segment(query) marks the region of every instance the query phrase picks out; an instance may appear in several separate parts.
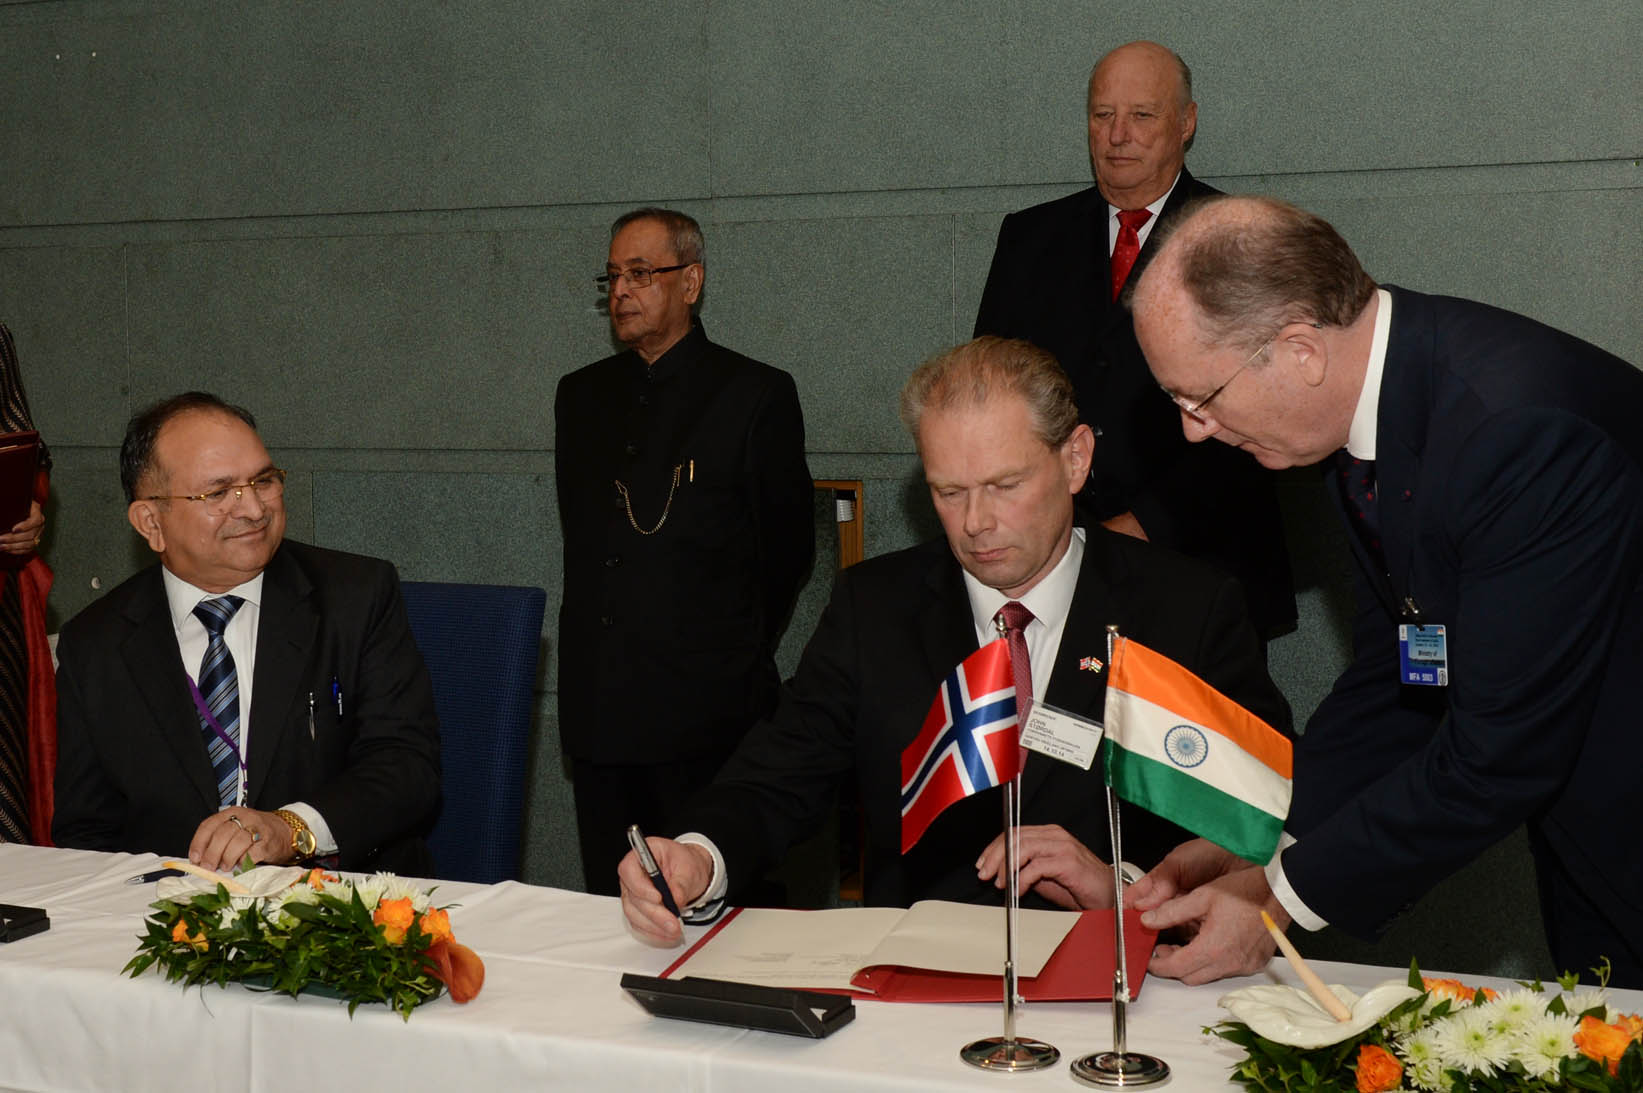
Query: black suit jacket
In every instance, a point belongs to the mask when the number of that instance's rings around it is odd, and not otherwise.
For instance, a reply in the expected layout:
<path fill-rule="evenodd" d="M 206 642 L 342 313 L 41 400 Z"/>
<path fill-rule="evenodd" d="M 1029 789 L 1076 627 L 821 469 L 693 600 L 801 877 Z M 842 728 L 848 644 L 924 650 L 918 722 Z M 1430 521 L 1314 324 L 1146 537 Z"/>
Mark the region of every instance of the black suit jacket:
<path fill-rule="evenodd" d="M 1002 828 L 1001 789 L 986 790 L 945 809 L 907 856 L 900 853 L 899 755 L 917 734 L 941 680 L 978 645 L 961 571 L 944 539 L 860 563 L 840 574 L 832 599 L 772 717 L 755 727 L 715 781 L 680 818 L 679 831 L 702 831 L 725 856 L 733 901 L 739 888 L 825 817 L 835 785 L 850 776 L 858 787 L 866 824 L 866 902 L 902 906 L 927 898 L 997 903 L 1000 892 L 976 880 L 974 860 Z M 1097 528 L 1090 531 L 1073 600 L 1044 701 L 1098 721 L 1104 716 L 1107 624 L 1178 661 L 1276 726 L 1288 730 L 1288 707 L 1268 676 L 1236 582 L 1162 548 Z M 1103 857 L 1110 852 L 1100 757 L 1089 772 L 1030 752 L 1022 779 L 1022 823 L 1060 824 Z M 1124 853 L 1127 860 L 1149 866 L 1188 834 L 1136 808 L 1124 806 Z M 1100 671 L 1080 670 L 1080 659 L 1093 656 L 1103 663 Z"/>
<path fill-rule="evenodd" d="M 1379 403 L 1375 472 L 1385 567 L 1369 560 L 1360 543 L 1354 659 L 1298 741 L 1289 830 L 1301 840 L 1283 854 L 1286 876 L 1310 909 L 1352 932 L 1370 935 L 1437 881 L 1527 820 L 1591 902 L 1633 935 L 1643 920 L 1643 798 L 1638 791 L 1637 681 L 1643 677 L 1643 390 L 1643 376 L 1619 358 L 1529 319 L 1472 302 L 1392 289 L 1391 333 Z M 1447 626 L 1450 683 L 1445 688 L 1399 686 L 1395 627 L 1411 618 L 1410 600 L 1423 621 Z"/>
<path fill-rule="evenodd" d="M 1096 187 L 1008 215 L 1003 222 L 973 333 L 1026 339 L 1053 353 L 1072 379 L 1082 419 L 1099 430 L 1089 483 L 1079 505 L 1094 522 L 1133 510 L 1151 540 L 1220 566 L 1243 582 L 1256 626 L 1265 638 L 1289 629 L 1297 617 L 1292 580 L 1272 476 L 1247 456 L 1223 444 L 1187 442 L 1174 404 L 1158 389 L 1136 341 L 1129 310 L 1111 299 L 1107 202 Z M 1156 233 L 1196 197 L 1219 193 L 1183 171 L 1128 279 L 1133 285 L 1153 253 Z"/>
<path fill-rule="evenodd" d="M 440 793 L 438 730 L 431 684 L 411 634 L 393 566 L 385 561 L 318 548 L 286 540 L 265 568 L 250 717 L 246 804 L 269 811 L 299 800 L 316 808 L 332 830 L 345 869 L 432 874 L 424 838 Z M 59 847 L 185 854 L 199 823 L 218 809 L 217 788 L 176 640 L 158 563 L 124 582 L 64 625 L 58 647 L 59 745 L 53 837 Z M 342 690 L 343 715 L 331 699 L 333 679 Z"/>
<path fill-rule="evenodd" d="M 700 325 L 649 367 L 629 351 L 575 371 L 560 381 L 556 399 L 556 478 L 565 549 L 558 674 L 559 728 L 567 755 L 603 765 L 652 764 L 729 751 L 757 718 L 771 710 L 779 682 L 773 655 L 814 551 L 813 486 L 805 459 L 803 422 L 794 383 L 788 374 L 711 343 Z M 629 491 L 633 518 L 616 487 L 618 480 Z"/>

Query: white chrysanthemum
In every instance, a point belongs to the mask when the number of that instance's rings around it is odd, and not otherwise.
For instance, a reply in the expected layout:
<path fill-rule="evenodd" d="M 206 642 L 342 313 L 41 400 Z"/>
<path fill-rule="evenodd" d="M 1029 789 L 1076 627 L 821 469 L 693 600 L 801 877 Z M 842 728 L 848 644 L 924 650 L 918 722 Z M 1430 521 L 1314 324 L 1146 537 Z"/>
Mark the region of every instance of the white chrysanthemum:
<path fill-rule="evenodd" d="M 1492 1029 L 1488 1014 L 1482 1007 L 1467 1007 L 1434 1024 L 1436 1046 L 1445 1068 L 1458 1068 L 1471 1073 L 1490 1075 L 1506 1066 L 1511 1054 L 1511 1039 L 1498 1034 Z"/>
<path fill-rule="evenodd" d="M 287 928 L 295 924 L 296 919 L 285 912 L 286 906 L 291 903 L 316 904 L 320 893 L 304 882 L 291 887 L 265 901 L 263 908 L 264 917 L 270 923 L 277 926 Z"/>
<path fill-rule="evenodd" d="M 389 900 L 400 899 L 411 899 L 413 910 L 420 913 L 428 909 L 429 896 L 413 882 L 390 873 L 378 873 L 374 879 L 381 882 L 380 898 Z"/>
<path fill-rule="evenodd" d="M 1573 1037 L 1579 1021 L 1575 1016 L 1542 1014 L 1528 1022 L 1516 1032 L 1512 1055 L 1531 1077 L 1546 1077 L 1556 1073 L 1561 1059 L 1572 1056 L 1575 1052 Z"/>
<path fill-rule="evenodd" d="M 1405 1064 L 1405 1077 L 1415 1088 L 1423 1090 L 1439 1090 L 1443 1075 L 1443 1067 L 1436 1041 L 1436 1030 L 1430 1026 L 1415 1032 L 1399 1045 L 1398 1052 Z"/>
<path fill-rule="evenodd" d="M 1607 1006 L 1609 999 L 1608 989 L 1601 987 L 1581 987 L 1563 996 L 1567 1012 L 1578 1018 L 1589 1010 L 1603 1008 L 1598 1015 L 1601 1020 L 1606 1020 Z"/>
<path fill-rule="evenodd" d="M 362 878 L 354 882 L 352 886 L 354 892 L 358 895 L 366 910 L 375 910 L 381 898 L 383 890 L 383 873 L 370 877 Z"/>
<path fill-rule="evenodd" d="M 1520 987 L 1505 991 L 1483 1005 L 1480 1010 L 1488 1016 L 1491 1025 L 1498 1034 L 1510 1034 L 1524 1027 L 1535 1018 L 1544 1014 L 1548 999 L 1538 992 Z"/>

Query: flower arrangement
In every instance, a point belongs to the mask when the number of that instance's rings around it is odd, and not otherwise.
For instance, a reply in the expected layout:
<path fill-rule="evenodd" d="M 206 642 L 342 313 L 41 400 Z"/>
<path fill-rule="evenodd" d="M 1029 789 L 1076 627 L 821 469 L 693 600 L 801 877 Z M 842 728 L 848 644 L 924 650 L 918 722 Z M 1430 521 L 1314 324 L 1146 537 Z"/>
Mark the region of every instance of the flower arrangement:
<path fill-rule="evenodd" d="M 136 952 L 123 971 L 135 977 L 156 965 L 170 980 L 187 986 L 236 982 L 293 995 L 309 990 L 346 999 L 350 1015 L 362 1003 L 386 1003 L 408 1020 L 412 1010 L 447 989 L 455 1002 L 467 1002 L 483 985 L 484 966 L 477 954 L 454 940 L 447 909 L 431 907 L 429 893 L 389 873 L 353 880 L 314 868 L 257 866 L 229 878 L 163 880 Z"/>
<path fill-rule="evenodd" d="M 1306 994 L 1283 986 L 1255 986 L 1233 992 L 1219 1001 L 1235 1018 L 1204 1030 L 1242 1047 L 1247 1055 L 1233 1068 L 1232 1082 L 1254 1089 L 1295 1093 L 1373 1093 L 1422 1089 L 1447 1093 L 1531 1093 L 1559 1090 L 1628 1093 L 1643 1091 L 1643 1017 L 1620 1013 L 1608 1004 L 1607 964 L 1597 969 L 1599 986 L 1579 989 L 1577 976 L 1565 975 L 1551 992 L 1538 981 L 1501 991 L 1469 987 L 1456 980 L 1425 978 L 1412 964 L 1407 986 L 1392 980 L 1359 998 L 1341 986 L 1327 988 L 1349 1008 L 1351 1019 L 1339 1022 Z"/>

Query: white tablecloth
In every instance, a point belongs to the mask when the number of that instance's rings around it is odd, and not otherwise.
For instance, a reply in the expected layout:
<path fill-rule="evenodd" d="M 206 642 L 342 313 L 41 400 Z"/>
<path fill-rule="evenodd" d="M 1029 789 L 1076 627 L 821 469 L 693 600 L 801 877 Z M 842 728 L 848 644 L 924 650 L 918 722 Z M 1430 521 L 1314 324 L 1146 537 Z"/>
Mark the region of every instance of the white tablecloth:
<path fill-rule="evenodd" d="M 824 1041 L 650 1018 L 617 984 L 623 970 L 658 975 L 679 953 L 648 948 L 627 934 L 617 900 L 509 882 L 491 887 L 442 882 L 434 902 L 458 904 L 451 916 L 456 936 L 483 956 L 487 971 L 483 992 L 466 1006 L 443 997 L 417 1009 L 407 1023 L 381 1006 L 362 1006 L 350 1020 L 342 1003 L 320 998 L 278 996 L 237 987 L 182 989 L 152 970 L 137 980 L 119 974 L 134 948 L 154 886 L 126 885 L 126 878 L 157 867 L 156 857 L 0 845 L 0 902 L 47 907 L 52 923 L 48 932 L 0 947 L 0 1088 L 56 1091 L 160 1088 L 263 1091 L 563 1088 L 581 1090 L 828 1091 L 1080 1088 L 1066 1072 L 1071 1058 L 1111 1046 L 1111 1010 L 1106 1004 L 1036 1004 L 1021 1011 L 1017 1032 L 1056 1044 L 1064 1060 L 1047 1071 L 1018 1075 L 989 1074 L 967 1067 L 956 1054 L 963 1042 L 1001 1032 L 997 1005 L 906 1005 L 858 1001 L 856 1021 Z M 1199 1031 L 1221 1017 L 1215 1001 L 1229 987 L 1285 974 L 1277 963 L 1265 977 L 1195 988 L 1149 979 L 1129 1013 L 1129 1047 L 1161 1056 L 1172 1068 L 1176 1090 L 1223 1089 L 1237 1050 Z M 1323 977 L 1361 989 L 1403 972 L 1321 963 Z M 1643 1009 L 1643 992 L 1623 992 L 1631 1009 Z"/>

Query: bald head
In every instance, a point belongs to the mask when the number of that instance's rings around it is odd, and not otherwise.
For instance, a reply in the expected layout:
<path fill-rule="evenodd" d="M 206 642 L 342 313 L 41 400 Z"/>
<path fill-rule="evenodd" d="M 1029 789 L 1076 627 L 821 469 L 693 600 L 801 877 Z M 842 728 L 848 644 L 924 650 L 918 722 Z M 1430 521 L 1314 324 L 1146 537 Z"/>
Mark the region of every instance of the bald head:
<path fill-rule="evenodd" d="M 1177 54 L 1154 42 L 1140 41 L 1121 46 L 1102 57 L 1091 73 L 1087 100 L 1090 154 L 1097 185 L 1108 202 L 1122 209 L 1138 209 L 1167 194 L 1180 170 L 1196 128 L 1196 105 L 1192 99 L 1190 70 Z"/>
<path fill-rule="evenodd" d="M 1190 207 L 1155 243 L 1154 257 L 1135 287 L 1131 306 L 1138 318 L 1159 308 L 1162 299 L 1179 291 L 1192 306 L 1197 326 L 1207 342 L 1253 351 L 1286 324 L 1295 320 L 1345 328 L 1353 323 L 1368 304 L 1376 287 L 1345 240 L 1321 217 L 1274 198 L 1255 196 L 1223 196 L 1203 199 Z"/>
<path fill-rule="evenodd" d="M 1156 381 L 1176 400 L 1188 440 L 1214 439 L 1239 447 L 1268 468 L 1312 464 L 1344 445 L 1365 375 L 1374 324 L 1375 285 L 1339 234 L 1321 218 L 1270 198 L 1221 197 L 1189 206 L 1169 236 L 1156 242 L 1156 253 L 1135 287 L 1131 302 L 1136 336 Z"/>

